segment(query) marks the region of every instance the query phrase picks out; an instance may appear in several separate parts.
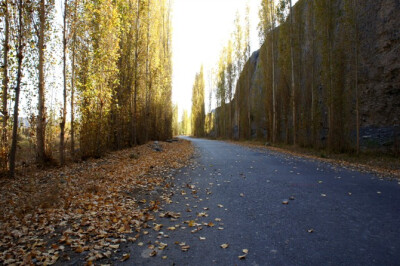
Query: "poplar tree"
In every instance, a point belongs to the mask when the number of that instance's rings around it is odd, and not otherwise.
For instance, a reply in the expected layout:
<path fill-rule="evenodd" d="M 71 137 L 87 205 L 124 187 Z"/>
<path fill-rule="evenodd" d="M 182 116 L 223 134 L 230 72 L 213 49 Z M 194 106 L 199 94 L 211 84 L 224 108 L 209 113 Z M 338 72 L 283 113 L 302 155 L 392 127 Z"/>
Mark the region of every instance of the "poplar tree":
<path fill-rule="evenodd" d="M 38 72 L 38 107 L 37 130 L 37 141 L 36 145 L 37 149 L 37 162 L 43 165 L 48 159 L 46 154 L 45 145 L 46 120 L 45 99 L 45 40 L 46 18 L 46 5 L 45 0 L 40 0 L 39 5 L 38 13 L 39 19 L 38 29 L 36 30 L 38 35 L 38 51 L 39 55 Z"/>
<path fill-rule="evenodd" d="M 204 91 L 205 87 L 203 70 L 203 66 L 202 66 L 199 73 L 196 73 L 194 82 L 192 90 L 192 103 L 191 118 L 192 134 L 197 137 L 204 137 L 205 117 L 205 93 Z"/>
<path fill-rule="evenodd" d="M 22 70 L 22 65 L 24 54 L 25 39 L 25 34 L 24 24 L 28 21 L 24 21 L 23 18 L 25 16 L 25 9 L 22 0 L 18 0 L 17 6 L 18 14 L 17 35 L 16 39 L 17 61 L 17 66 L 16 83 L 15 90 L 14 109 L 13 118 L 12 137 L 12 141 L 10 150 L 9 167 L 9 176 L 14 178 L 15 172 L 15 166 L 17 146 L 18 136 L 18 127 L 19 105 L 19 101 L 21 88 Z"/>
<path fill-rule="evenodd" d="M 2 89 L 2 107 L 1 111 L 2 115 L 2 121 L 1 144 L 1 149 L 0 154 L 1 158 L 1 164 L 5 169 L 7 168 L 8 142 L 8 129 L 7 131 L 8 124 L 8 120 L 9 116 L 7 104 L 8 102 L 8 93 L 9 87 L 8 89 L 9 79 L 9 54 L 10 46 L 9 42 L 10 38 L 10 19 L 9 2 L 8 0 L 4 0 L 2 13 L 4 18 L 4 32 L 3 55 L 3 64 L 2 68 L 3 72 Z"/>
<path fill-rule="evenodd" d="M 293 23 L 293 11 L 292 0 L 289 0 L 290 8 L 290 15 L 289 13 L 290 19 L 290 40 L 291 60 L 291 77 L 292 97 L 292 113 L 293 141 L 293 145 L 297 145 L 297 141 L 296 116 L 296 98 L 295 100 L 296 94 L 295 82 L 294 65 L 294 44 L 293 40 L 294 36 Z"/>

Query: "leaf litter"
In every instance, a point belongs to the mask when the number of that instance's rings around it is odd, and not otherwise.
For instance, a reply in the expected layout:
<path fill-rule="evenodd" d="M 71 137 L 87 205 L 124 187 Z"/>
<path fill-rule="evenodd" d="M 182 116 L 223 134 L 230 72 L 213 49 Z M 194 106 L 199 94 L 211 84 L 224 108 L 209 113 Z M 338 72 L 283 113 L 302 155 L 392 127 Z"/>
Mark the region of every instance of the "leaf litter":
<path fill-rule="evenodd" d="M 38 170 L 33 167 L 19 170 L 15 179 L 4 179 L 0 181 L 0 252 L 0 264 L 50 265 L 60 261 L 69 261 L 71 256 L 84 256 L 88 265 L 93 265 L 93 262 L 99 260 L 110 263 L 110 259 L 124 261 L 130 258 L 130 253 L 119 253 L 122 245 L 128 242 L 135 242 L 142 233 L 144 228 L 149 228 L 147 222 L 155 220 L 155 214 L 160 208 L 161 201 L 170 203 L 170 196 L 164 192 L 170 185 L 168 181 L 171 169 L 182 168 L 192 155 L 194 149 L 188 141 L 181 140 L 173 143 L 160 142 L 163 152 L 156 152 L 148 145 L 143 145 L 133 148 L 111 153 L 100 159 L 93 159 L 69 165 L 67 167 Z M 181 214 L 166 212 L 163 217 L 178 219 Z M 154 224 L 153 229 L 159 231 L 163 224 Z M 131 159 L 132 153 L 141 155 L 139 159 Z M 165 244 L 160 244 L 159 249 L 166 248 Z M 137 246 L 142 246 L 141 241 Z"/>

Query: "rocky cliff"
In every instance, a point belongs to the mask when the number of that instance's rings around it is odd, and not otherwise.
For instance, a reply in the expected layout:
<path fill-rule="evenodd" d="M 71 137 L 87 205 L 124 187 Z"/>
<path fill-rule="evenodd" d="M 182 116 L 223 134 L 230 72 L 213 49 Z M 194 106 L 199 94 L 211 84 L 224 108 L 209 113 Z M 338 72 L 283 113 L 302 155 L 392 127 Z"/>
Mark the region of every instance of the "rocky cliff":
<path fill-rule="evenodd" d="M 242 138 L 263 138 L 272 139 L 274 109 L 273 93 L 276 97 L 276 142 L 293 142 L 294 131 L 300 145 L 320 147 L 330 147 L 339 150 L 350 150 L 355 148 L 357 127 L 357 110 L 359 110 L 360 132 L 361 146 L 365 149 L 385 149 L 398 150 L 400 113 L 400 0 L 360 0 L 355 13 L 351 13 L 346 0 L 332 0 L 334 9 L 330 14 L 323 14 L 324 10 L 317 9 L 313 0 L 300 0 L 294 7 L 294 23 L 293 32 L 295 76 L 295 132 L 293 127 L 291 79 L 289 22 L 283 23 L 266 37 L 265 43 L 248 61 L 238 81 L 234 101 L 235 119 L 234 136 Z M 275 66 L 274 81 L 272 77 L 272 62 Z M 274 38 L 274 54 L 271 45 Z M 246 131 L 250 124 L 251 131 Z"/>

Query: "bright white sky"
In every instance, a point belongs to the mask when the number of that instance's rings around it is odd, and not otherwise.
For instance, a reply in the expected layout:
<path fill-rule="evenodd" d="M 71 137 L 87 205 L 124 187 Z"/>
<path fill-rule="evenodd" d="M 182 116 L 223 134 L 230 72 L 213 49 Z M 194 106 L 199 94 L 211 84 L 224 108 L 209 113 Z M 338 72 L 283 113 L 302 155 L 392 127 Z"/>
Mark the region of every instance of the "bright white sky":
<path fill-rule="evenodd" d="M 216 65 L 221 50 L 227 43 L 234 28 L 234 20 L 236 15 L 236 11 L 239 11 L 243 20 L 247 1 L 250 3 L 251 47 L 252 52 L 258 49 L 259 45 L 257 27 L 259 21 L 258 14 L 258 8 L 261 0 L 174 0 L 172 14 L 173 40 L 173 102 L 178 104 L 179 108 L 179 117 L 180 119 L 184 108 L 190 112 L 192 87 L 196 73 L 199 72 L 202 64 L 204 65 L 204 72 L 206 83 L 206 98 L 208 98 L 208 72 Z"/>
<path fill-rule="evenodd" d="M 227 43 L 234 28 L 234 20 L 236 15 L 236 11 L 239 11 L 243 20 L 244 17 L 246 4 L 248 1 L 250 8 L 251 53 L 260 48 L 257 28 L 259 21 L 258 12 L 262 0 L 174 0 L 172 13 L 173 39 L 173 102 L 178 104 L 179 108 L 179 120 L 185 108 L 190 114 L 191 106 L 191 100 L 192 86 L 194 81 L 195 75 L 199 71 L 202 64 L 204 65 L 204 71 L 206 87 L 206 110 L 208 113 L 208 103 L 207 103 L 209 87 L 208 76 L 209 71 L 215 67 L 221 50 Z M 293 6 L 298 0 L 293 0 Z"/>

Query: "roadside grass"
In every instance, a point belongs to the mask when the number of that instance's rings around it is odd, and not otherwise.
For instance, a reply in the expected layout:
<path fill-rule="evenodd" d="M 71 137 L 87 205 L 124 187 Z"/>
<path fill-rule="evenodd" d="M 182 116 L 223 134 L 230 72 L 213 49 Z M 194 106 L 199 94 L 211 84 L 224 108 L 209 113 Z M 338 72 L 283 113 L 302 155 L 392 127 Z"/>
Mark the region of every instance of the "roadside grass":
<path fill-rule="evenodd" d="M 229 142 L 250 147 L 268 149 L 279 152 L 298 156 L 310 158 L 353 167 L 357 168 L 358 170 L 372 172 L 381 175 L 400 179 L 400 157 L 393 154 L 377 151 L 362 151 L 358 156 L 355 152 L 341 153 L 336 153 L 323 149 L 316 150 L 311 148 L 289 145 L 284 144 L 274 145 L 270 144 L 266 145 L 264 141 L 257 140 L 251 141 L 248 140 L 234 141 L 229 140 Z"/>

